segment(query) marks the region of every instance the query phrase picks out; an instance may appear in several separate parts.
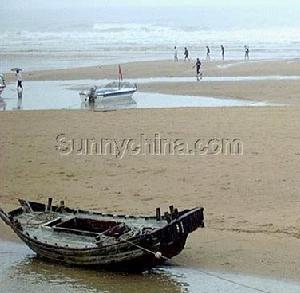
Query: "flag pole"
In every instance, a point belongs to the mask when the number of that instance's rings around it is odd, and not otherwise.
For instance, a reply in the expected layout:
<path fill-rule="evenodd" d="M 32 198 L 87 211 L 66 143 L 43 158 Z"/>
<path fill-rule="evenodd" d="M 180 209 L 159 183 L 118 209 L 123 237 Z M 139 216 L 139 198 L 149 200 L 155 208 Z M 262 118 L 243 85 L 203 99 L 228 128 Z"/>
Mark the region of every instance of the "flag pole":
<path fill-rule="evenodd" d="M 123 80 L 122 73 L 121 65 L 119 63 L 119 90 L 121 87 L 121 81 Z"/>

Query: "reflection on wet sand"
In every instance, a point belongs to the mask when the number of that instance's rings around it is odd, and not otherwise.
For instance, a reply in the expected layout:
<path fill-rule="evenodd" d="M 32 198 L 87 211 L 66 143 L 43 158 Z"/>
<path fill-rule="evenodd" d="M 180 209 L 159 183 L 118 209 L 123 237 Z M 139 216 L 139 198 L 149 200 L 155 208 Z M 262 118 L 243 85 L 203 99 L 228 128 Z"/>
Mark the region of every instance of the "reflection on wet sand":
<path fill-rule="evenodd" d="M 12 107 L 12 110 L 21 110 L 24 108 L 22 107 L 23 101 L 23 91 L 17 91 L 17 100 L 16 107 Z M 0 111 L 6 111 L 7 105 L 6 101 L 0 96 Z"/>
<path fill-rule="evenodd" d="M 15 292 L 22 291 L 22 293 L 41 292 L 46 293 L 50 292 L 83 293 L 100 292 L 111 293 L 120 292 L 124 293 L 145 292 L 150 293 L 167 292 L 188 292 L 195 293 L 202 292 L 213 293 L 217 292 L 230 293 L 272 292 L 275 293 L 287 292 L 292 293 L 299 293 L 300 288 L 299 284 L 277 280 L 256 277 L 238 274 L 217 272 L 211 272 L 182 267 L 171 266 L 153 270 L 147 273 L 137 274 L 115 273 L 62 266 L 54 263 L 46 262 L 36 257 L 34 253 L 25 246 L 17 243 L 0 241 L 0 255 L 1 259 L 0 274 L 0 292 Z"/>
<path fill-rule="evenodd" d="M 18 110 L 22 110 L 22 93 L 20 94 L 18 94 L 18 98 L 17 107 Z"/>
<path fill-rule="evenodd" d="M 0 97 L 0 111 L 5 111 L 6 109 L 7 104 L 6 103 L 3 98 Z"/>
<path fill-rule="evenodd" d="M 165 292 L 181 292 L 180 285 L 168 277 L 167 274 L 151 272 L 140 275 L 136 275 L 121 273 L 98 272 L 98 271 L 75 268 L 70 268 L 47 263 L 34 257 L 31 257 L 21 262 L 10 271 L 10 277 L 16 278 L 23 282 L 23 283 L 35 285 L 52 284 L 48 286 L 51 292 L 56 291 L 62 284 L 65 288 L 69 288 L 71 292 L 93 292 L 97 291 L 102 292 Z"/>
<path fill-rule="evenodd" d="M 110 100 L 103 102 L 104 101 L 93 102 L 81 103 L 81 109 L 89 110 L 92 111 L 106 111 L 120 109 L 126 109 L 137 108 L 137 103 L 132 97 L 131 99 L 127 99 L 127 100 L 123 102 L 121 101 L 116 101 Z"/>
<path fill-rule="evenodd" d="M 166 272 L 152 272 L 141 274 L 114 273 L 91 270 L 61 266 L 56 264 L 45 262 L 34 256 L 32 252 L 22 245 L 15 244 L 7 242 L 0 242 L 0 253 L 5 265 L 0 267 L 0 292 L 16 292 L 21 289 L 23 293 L 36 292 L 109 292 L 151 292 L 183 292 L 181 285 L 174 280 Z"/>

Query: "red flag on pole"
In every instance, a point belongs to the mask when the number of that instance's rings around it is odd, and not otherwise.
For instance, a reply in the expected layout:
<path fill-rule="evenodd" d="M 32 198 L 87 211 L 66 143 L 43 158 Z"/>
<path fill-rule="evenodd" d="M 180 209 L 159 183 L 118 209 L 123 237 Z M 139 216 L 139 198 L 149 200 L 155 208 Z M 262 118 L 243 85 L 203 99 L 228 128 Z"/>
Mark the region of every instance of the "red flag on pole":
<path fill-rule="evenodd" d="M 121 66 L 119 64 L 119 80 L 122 81 L 123 79 Z"/>

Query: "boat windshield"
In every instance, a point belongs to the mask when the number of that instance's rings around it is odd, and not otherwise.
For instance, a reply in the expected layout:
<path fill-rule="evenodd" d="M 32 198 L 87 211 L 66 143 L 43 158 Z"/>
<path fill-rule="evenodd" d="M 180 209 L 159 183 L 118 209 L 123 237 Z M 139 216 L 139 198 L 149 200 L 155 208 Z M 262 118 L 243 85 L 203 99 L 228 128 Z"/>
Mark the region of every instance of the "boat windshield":
<path fill-rule="evenodd" d="M 120 83 L 116 81 L 112 81 L 114 82 L 109 83 L 103 87 L 108 88 L 136 88 L 136 85 L 133 84 L 128 82 L 120 82 Z"/>

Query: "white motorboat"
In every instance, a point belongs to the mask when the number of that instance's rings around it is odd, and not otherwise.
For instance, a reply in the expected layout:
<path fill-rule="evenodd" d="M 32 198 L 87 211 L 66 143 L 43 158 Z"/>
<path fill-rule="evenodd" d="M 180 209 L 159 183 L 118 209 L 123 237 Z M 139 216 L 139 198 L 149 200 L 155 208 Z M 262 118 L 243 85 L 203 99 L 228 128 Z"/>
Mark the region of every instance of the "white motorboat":
<path fill-rule="evenodd" d="M 112 82 L 103 87 L 99 87 L 95 86 L 91 88 L 87 91 L 83 91 L 79 93 L 81 98 L 82 103 L 100 103 L 98 102 L 105 103 L 112 103 L 117 102 L 115 103 L 123 102 L 123 103 L 127 101 L 132 102 L 133 95 L 137 90 L 137 86 L 132 84 L 128 82 Z"/>
<path fill-rule="evenodd" d="M 6 87 L 5 79 L 3 74 L 0 74 L 0 96 Z"/>

